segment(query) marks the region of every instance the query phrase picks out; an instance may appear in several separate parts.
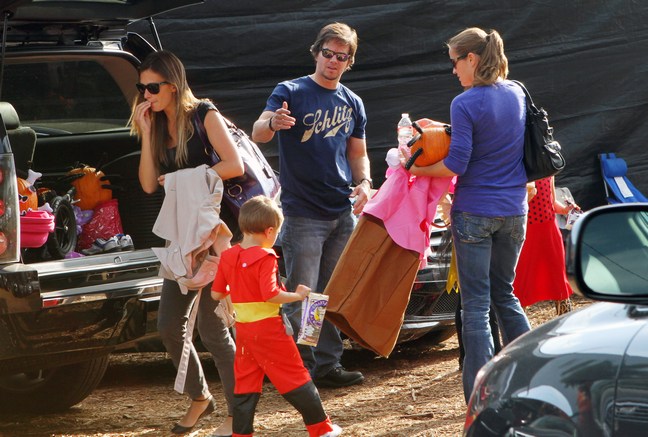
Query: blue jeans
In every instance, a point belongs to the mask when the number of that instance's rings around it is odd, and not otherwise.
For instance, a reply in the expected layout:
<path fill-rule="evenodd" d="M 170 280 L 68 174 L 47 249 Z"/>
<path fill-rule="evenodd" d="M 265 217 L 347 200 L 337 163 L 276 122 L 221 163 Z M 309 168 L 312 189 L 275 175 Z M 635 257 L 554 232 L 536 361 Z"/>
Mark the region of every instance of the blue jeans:
<path fill-rule="evenodd" d="M 286 270 L 288 291 L 294 291 L 299 283 L 309 287 L 314 292 L 322 293 L 327 284 L 356 223 L 356 219 L 349 209 L 349 214 L 345 214 L 334 220 L 318 220 L 301 217 L 285 217 L 280 238 Z M 297 345 L 304 364 L 314 379 L 325 375 L 334 368 L 341 366 L 340 361 L 343 351 L 343 346 L 339 331 L 336 327 L 325 319 L 317 347 Z M 296 338 L 301 322 L 301 302 L 282 305 L 292 324 Z"/>
<path fill-rule="evenodd" d="M 517 298 L 513 293 L 513 283 L 515 275 L 515 269 L 526 232 L 526 216 L 490 217 L 483 217 L 461 212 L 453 212 L 451 218 L 453 238 L 456 255 L 462 306 L 462 334 L 465 350 L 463 373 L 464 396 L 468 403 L 478 370 L 494 356 L 494 346 L 489 323 L 489 312 L 491 305 L 496 313 L 505 345 L 530 329 L 530 324 Z"/>

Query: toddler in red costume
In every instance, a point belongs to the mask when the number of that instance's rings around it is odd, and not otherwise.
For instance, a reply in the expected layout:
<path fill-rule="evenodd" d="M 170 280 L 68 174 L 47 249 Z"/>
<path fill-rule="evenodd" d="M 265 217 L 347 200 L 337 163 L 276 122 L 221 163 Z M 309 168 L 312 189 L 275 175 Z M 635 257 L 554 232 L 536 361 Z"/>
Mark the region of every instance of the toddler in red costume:
<path fill-rule="evenodd" d="M 236 352 L 234 364 L 235 381 L 234 398 L 233 436 L 243 437 L 252 436 L 255 410 L 262 391 L 263 378 L 265 374 L 282 396 L 299 411 L 303 418 L 310 437 L 335 437 L 341 435 L 341 428 L 331 422 L 323 408 L 318 391 L 304 365 L 292 336 L 286 331 L 290 323 L 285 324 L 280 313 L 281 304 L 302 300 L 311 292 L 308 287 L 300 284 L 294 292 L 287 292 L 278 278 L 277 256 L 273 248 L 283 221 L 283 215 L 274 201 L 264 196 L 257 196 L 247 201 L 240 209 L 238 222 L 243 238 L 241 242 L 222 253 L 217 274 L 212 286 L 212 297 L 218 300 L 230 295 L 236 316 Z"/>

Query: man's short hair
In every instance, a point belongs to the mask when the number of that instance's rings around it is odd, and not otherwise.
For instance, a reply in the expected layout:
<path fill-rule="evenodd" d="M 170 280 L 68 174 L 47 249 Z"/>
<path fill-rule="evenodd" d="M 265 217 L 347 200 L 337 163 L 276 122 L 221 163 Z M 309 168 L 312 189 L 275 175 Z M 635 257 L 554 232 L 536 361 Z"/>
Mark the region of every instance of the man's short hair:
<path fill-rule="evenodd" d="M 338 22 L 334 22 L 323 27 L 320 31 L 310 50 L 315 59 L 327 41 L 333 40 L 337 40 L 349 46 L 349 55 L 350 55 L 348 68 L 350 69 L 355 61 L 355 55 L 358 45 L 358 38 L 355 30 L 346 24 Z"/>

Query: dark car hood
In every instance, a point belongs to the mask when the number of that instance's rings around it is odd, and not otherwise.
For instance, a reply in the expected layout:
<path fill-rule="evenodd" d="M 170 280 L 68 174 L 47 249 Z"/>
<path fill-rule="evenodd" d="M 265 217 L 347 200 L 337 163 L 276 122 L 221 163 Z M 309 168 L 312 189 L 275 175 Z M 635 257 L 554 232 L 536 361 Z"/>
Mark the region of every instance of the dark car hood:
<path fill-rule="evenodd" d="M 555 387 L 558 384 L 569 386 L 576 386 L 584 382 L 616 377 L 627 347 L 633 338 L 648 322 L 648 317 L 631 317 L 634 306 L 610 303 L 597 303 L 544 324 L 518 339 L 503 351 L 507 359 L 516 361 L 521 379 L 515 391 L 524 391 L 524 386 L 532 387 L 547 384 Z M 555 381 L 557 375 L 562 375 L 560 381 Z"/>
<path fill-rule="evenodd" d="M 582 395 L 582 391 L 586 389 L 599 406 L 613 405 L 617 381 L 623 370 L 628 348 L 636 338 L 643 338 L 641 333 L 648 333 L 648 308 L 614 303 L 597 303 L 544 324 L 514 341 L 493 360 L 488 373 L 505 383 L 497 384 L 502 390 L 500 399 L 508 399 L 508 405 L 542 405 L 560 409 L 564 415 L 577 423 L 579 419 L 579 399 Z M 600 429 L 609 425 L 608 409 L 593 411 Z M 501 409 L 508 408 L 500 404 Z"/>
<path fill-rule="evenodd" d="M 630 340 L 648 321 L 648 315 L 637 314 L 638 308 L 648 312 L 648 307 L 609 303 L 596 303 L 548 322 L 533 330 L 517 340 L 507 350 L 508 354 L 530 353 L 534 355 L 549 358 L 575 354 L 606 353 L 618 355 L 622 355 Z"/>

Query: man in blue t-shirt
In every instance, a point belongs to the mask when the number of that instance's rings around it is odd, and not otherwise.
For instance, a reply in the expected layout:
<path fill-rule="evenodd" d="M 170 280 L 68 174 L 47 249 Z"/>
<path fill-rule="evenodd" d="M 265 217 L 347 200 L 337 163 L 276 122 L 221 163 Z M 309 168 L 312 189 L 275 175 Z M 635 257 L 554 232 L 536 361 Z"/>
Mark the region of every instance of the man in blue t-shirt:
<path fill-rule="evenodd" d="M 322 28 L 310 50 L 314 58 L 316 67 L 313 74 L 277 84 L 267 101 L 265 109 L 254 124 L 252 138 L 259 143 L 269 142 L 277 132 L 279 144 L 281 203 L 285 219 L 280 238 L 287 275 L 287 290 L 294 290 L 298 284 L 304 284 L 316 292 L 323 292 L 355 225 L 355 215 L 360 214 L 367 201 L 372 184 L 365 138 L 366 115 L 362 99 L 339 82 L 342 76 L 353 64 L 358 42 L 355 30 L 342 23 L 333 23 Z M 325 320 L 317 347 L 298 345 L 303 360 L 317 386 L 340 387 L 361 383 L 365 377 L 359 372 L 346 371 L 340 364 L 343 348 L 339 332 L 335 326 Z M 297 333 L 300 323 L 301 301 L 284 307 Z"/>

